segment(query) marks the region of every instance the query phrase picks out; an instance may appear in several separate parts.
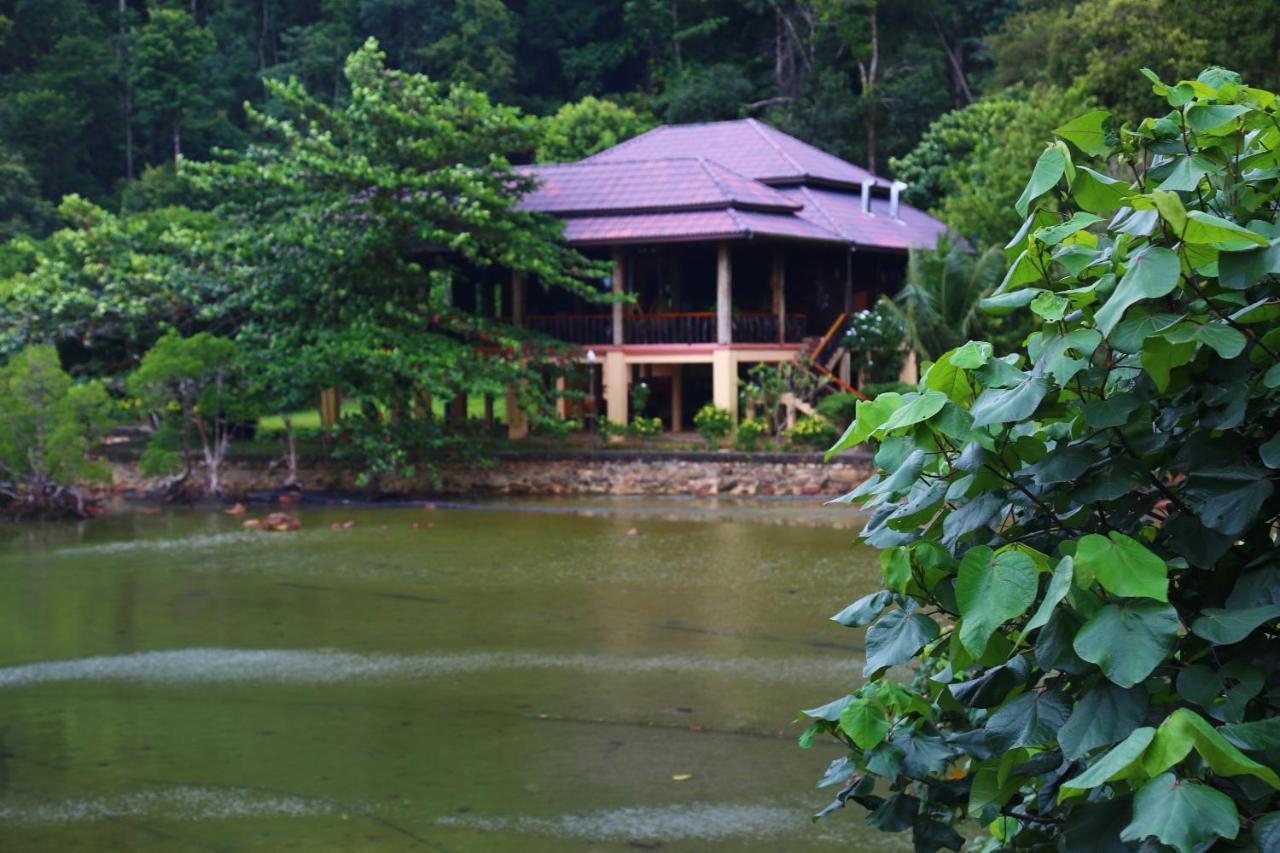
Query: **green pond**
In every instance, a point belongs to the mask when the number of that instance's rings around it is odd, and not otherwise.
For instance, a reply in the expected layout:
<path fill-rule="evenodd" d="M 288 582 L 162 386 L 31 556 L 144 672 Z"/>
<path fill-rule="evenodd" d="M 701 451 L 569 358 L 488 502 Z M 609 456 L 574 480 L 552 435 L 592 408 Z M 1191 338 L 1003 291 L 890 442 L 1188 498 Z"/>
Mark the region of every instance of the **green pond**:
<path fill-rule="evenodd" d="M 796 709 L 824 703 L 858 685 L 862 635 L 826 618 L 878 582 L 873 553 L 850 547 L 860 517 L 813 501 L 726 502 L 646 499 L 388 508 L 304 507 L 300 531 L 267 534 L 219 512 L 173 511 L 154 516 L 127 509 L 81 525 L 0 526 L 0 849 L 7 851 L 625 851 L 798 851 L 907 849 L 909 840 L 869 830 L 854 806 L 815 825 L 808 819 L 835 791 L 813 786 L 837 748 L 797 749 Z"/>

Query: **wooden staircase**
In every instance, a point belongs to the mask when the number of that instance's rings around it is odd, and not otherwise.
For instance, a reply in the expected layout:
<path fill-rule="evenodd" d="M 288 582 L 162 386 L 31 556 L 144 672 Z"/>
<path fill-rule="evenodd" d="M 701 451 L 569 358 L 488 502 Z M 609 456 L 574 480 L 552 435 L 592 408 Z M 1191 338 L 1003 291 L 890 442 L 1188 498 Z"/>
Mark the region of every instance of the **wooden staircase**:
<path fill-rule="evenodd" d="M 853 394 L 862 399 L 869 399 L 854 387 L 842 381 L 834 371 L 844 353 L 835 343 L 835 336 L 843 326 L 847 317 L 847 313 L 841 313 L 830 326 L 825 335 L 820 338 L 811 337 L 803 339 L 805 346 L 797 356 L 798 363 L 822 380 L 814 397 L 809 403 L 816 403 L 819 398 L 836 390 Z"/>

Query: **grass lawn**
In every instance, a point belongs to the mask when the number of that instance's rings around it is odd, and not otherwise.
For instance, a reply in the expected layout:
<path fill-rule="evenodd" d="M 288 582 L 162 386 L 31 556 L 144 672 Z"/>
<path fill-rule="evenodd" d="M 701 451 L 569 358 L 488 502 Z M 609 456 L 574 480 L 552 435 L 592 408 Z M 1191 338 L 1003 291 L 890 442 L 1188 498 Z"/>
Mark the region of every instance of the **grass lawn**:
<path fill-rule="evenodd" d="M 289 413 L 295 430 L 317 429 L 321 426 L 319 408 L 313 408 Z M 279 415 L 268 415 L 258 418 L 258 435 L 271 435 L 284 431 L 283 418 Z M 478 419 L 484 418 L 484 401 L 482 397 L 473 396 L 468 398 L 468 417 Z M 505 398 L 499 397 L 494 400 L 494 418 L 499 422 L 505 423 Z M 358 413 L 360 409 L 360 400 L 344 400 L 342 407 L 343 413 Z M 436 398 L 433 402 L 433 410 L 436 417 L 444 417 L 446 401 Z"/>

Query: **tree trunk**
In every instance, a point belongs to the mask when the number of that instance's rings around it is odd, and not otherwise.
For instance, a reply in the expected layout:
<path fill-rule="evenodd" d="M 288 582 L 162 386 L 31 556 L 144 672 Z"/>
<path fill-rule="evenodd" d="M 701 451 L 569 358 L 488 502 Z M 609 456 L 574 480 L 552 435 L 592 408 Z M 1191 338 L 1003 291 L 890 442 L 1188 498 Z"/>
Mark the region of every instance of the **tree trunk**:
<path fill-rule="evenodd" d="M 928 14 L 933 27 L 947 56 L 949 69 L 952 80 L 956 106 L 959 108 L 972 103 L 974 99 L 971 91 L 968 85 L 963 65 L 963 48 L 959 46 L 953 48 L 949 42 L 938 20 L 930 8 Z"/>
<path fill-rule="evenodd" d="M 172 139 L 175 171 L 178 168 L 181 157 L 181 123 L 180 120 L 174 123 L 172 131 Z"/>
<path fill-rule="evenodd" d="M 676 69 L 678 74 L 682 73 L 683 67 L 681 44 L 677 37 L 679 30 L 679 23 L 678 4 L 677 0 L 671 0 L 669 8 L 672 25 L 672 38 L 673 52 Z"/>
<path fill-rule="evenodd" d="M 867 102 L 867 118 L 866 122 L 867 142 L 867 169 L 874 174 L 877 169 L 876 149 L 877 145 L 876 131 L 878 94 L 876 90 L 878 79 L 879 44 L 878 33 L 878 10 L 876 0 L 872 0 L 869 5 L 870 45 L 871 53 L 869 61 L 863 73 L 863 95 Z"/>
<path fill-rule="evenodd" d="M 129 181 L 135 178 L 134 145 L 132 130 L 132 115 L 131 90 L 126 51 L 127 28 L 126 24 L 127 0 L 118 0 L 118 32 L 116 48 L 117 65 L 120 73 L 119 94 L 124 121 L 126 165 L 126 176 Z"/>
<path fill-rule="evenodd" d="M 284 430 L 285 458 L 286 462 L 287 474 L 284 486 L 288 488 L 296 487 L 299 483 L 297 474 L 298 466 L 298 458 L 295 435 L 291 418 L 288 414 L 281 413 Z"/>

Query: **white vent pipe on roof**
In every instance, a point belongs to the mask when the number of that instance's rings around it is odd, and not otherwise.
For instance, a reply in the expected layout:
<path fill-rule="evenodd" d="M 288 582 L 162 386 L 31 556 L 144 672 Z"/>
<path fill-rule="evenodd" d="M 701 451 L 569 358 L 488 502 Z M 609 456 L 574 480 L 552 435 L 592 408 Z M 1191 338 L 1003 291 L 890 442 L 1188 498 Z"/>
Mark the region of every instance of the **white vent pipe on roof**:
<path fill-rule="evenodd" d="M 871 215 L 871 190 L 874 183 L 874 179 L 861 181 L 861 203 L 863 213 Z"/>
<path fill-rule="evenodd" d="M 890 217 L 898 220 L 899 216 L 900 192 L 908 187 L 909 185 L 901 181 L 895 180 L 890 184 Z"/>

